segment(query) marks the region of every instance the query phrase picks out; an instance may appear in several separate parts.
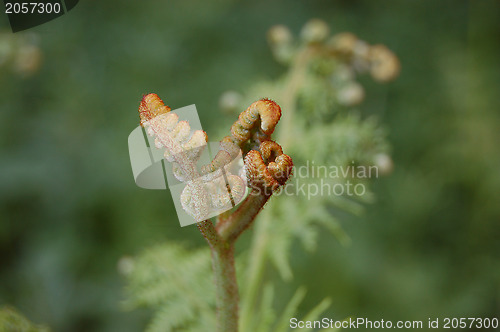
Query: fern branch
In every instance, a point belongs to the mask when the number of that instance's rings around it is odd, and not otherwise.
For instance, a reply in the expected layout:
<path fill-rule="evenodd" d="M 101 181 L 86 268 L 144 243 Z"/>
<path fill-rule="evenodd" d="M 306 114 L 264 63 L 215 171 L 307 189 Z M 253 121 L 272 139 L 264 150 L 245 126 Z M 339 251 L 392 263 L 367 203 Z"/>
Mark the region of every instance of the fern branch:
<path fill-rule="evenodd" d="M 233 243 L 245 229 L 249 227 L 257 215 L 270 197 L 270 195 L 259 195 L 251 193 L 239 207 L 235 212 L 225 219 L 220 220 L 217 226 L 217 230 L 222 238 L 230 243 Z"/>

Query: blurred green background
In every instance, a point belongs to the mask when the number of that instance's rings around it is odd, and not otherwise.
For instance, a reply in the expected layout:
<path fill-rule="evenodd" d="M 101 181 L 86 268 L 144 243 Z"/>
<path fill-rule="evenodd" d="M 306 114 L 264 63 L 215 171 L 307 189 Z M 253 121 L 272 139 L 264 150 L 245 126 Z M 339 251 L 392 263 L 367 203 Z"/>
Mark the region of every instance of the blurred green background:
<path fill-rule="evenodd" d="M 0 65 L 0 303 L 13 305 L 35 322 L 48 324 L 54 331 L 141 331 L 150 314 L 147 310 L 124 312 L 119 305 L 123 298 L 123 280 L 116 270 L 118 260 L 153 244 L 175 239 L 200 247 L 205 244 L 195 227 L 179 228 L 169 191 L 146 191 L 135 186 L 130 167 L 127 143 L 128 133 L 138 125 L 137 109 L 143 93 L 157 92 L 173 109 L 195 103 L 210 140 L 220 139 L 236 117 L 219 111 L 218 99 L 228 89 L 244 92 L 258 81 L 279 78 L 285 68 L 274 61 L 266 42 L 265 32 L 275 24 L 287 24 L 296 34 L 310 18 L 321 18 L 329 24 L 333 33 L 349 30 L 370 43 L 384 43 L 400 57 L 403 73 L 394 83 L 382 86 L 366 80 L 367 98 L 362 107 L 364 114 L 377 114 L 389 133 L 395 167 L 393 175 L 375 180 L 376 203 L 367 207 L 365 217 L 344 216 L 342 222 L 353 243 L 345 248 L 329 236 L 320 237 L 319 250 L 313 255 L 304 253 L 299 246 L 292 254 L 295 281 L 279 286 L 279 294 L 286 298 L 300 285 L 307 285 L 309 292 L 300 309 L 305 313 L 327 295 L 334 299 L 328 316 L 338 319 L 353 316 L 389 320 L 425 320 L 429 317 L 500 317 L 500 102 L 500 3 L 496 1 L 389 1 L 385 0 L 303 1 L 140 1 L 102 2 L 82 0 L 75 9 L 58 19 L 30 30 L 36 37 L 42 58 L 38 69 L 22 73 L 8 61 Z M 11 34 L 5 14 L 0 14 L 1 38 L 13 44 L 27 34 Z"/>

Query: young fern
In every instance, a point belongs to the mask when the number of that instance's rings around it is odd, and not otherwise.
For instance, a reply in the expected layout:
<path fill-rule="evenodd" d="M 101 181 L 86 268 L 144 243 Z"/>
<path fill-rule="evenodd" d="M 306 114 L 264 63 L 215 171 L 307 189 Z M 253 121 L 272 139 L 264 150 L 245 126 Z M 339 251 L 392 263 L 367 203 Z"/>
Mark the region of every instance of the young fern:
<path fill-rule="evenodd" d="M 316 165 L 352 166 L 357 165 L 376 165 L 381 174 L 390 172 L 390 158 L 384 132 L 373 118 L 364 119 L 354 107 L 363 101 L 365 94 L 363 88 L 356 80 L 356 75 L 368 73 L 378 82 L 388 82 L 398 75 L 400 68 L 398 59 L 387 47 L 380 45 L 371 46 L 350 33 L 344 33 L 329 37 L 328 27 L 323 21 L 313 20 L 302 29 L 300 42 L 295 42 L 289 30 L 282 25 L 270 29 L 269 36 L 272 51 L 278 61 L 291 67 L 281 80 L 257 84 L 241 101 L 241 108 L 250 105 L 238 118 L 231 128 L 231 134 L 221 141 L 221 150 L 211 163 L 202 167 L 202 174 L 208 174 L 227 164 L 236 151 L 243 151 L 246 177 L 250 193 L 236 209 L 218 216 L 215 224 L 207 219 L 196 224 L 210 246 L 215 283 L 215 302 L 207 281 L 209 261 L 208 250 L 191 251 L 174 244 L 162 246 L 148 252 L 134 260 L 134 268 L 128 271 L 130 297 L 129 306 L 147 305 L 157 309 L 149 331 L 247 331 L 289 331 L 289 317 L 296 317 L 297 308 L 307 293 L 305 288 L 298 288 L 281 314 L 274 308 L 274 288 L 272 282 L 264 280 L 264 274 L 269 262 L 273 263 L 284 281 L 290 281 L 293 276 L 289 261 L 291 246 L 298 239 L 308 251 L 314 250 L 320 227 L 327 229 L 344 243 L 348 241 L 332 211 L 338 209 L 355 214 L 361 213 L 364 203 L 372 201 L 372 195 L 367 191 L 360 195 L 315 195 L 313 200 L 297 191 L 290 195 L 286 189 L 318 184 L 318 178 L 294 173 L 299 168 L 310 170 Z M 240 273 L 241 292 L 237 289 L 234 244 L 240 235 L 254 223 L 251 248 L 243 253 L 236 259 Z M 342 177 L 326 176 L 320 180 L 329 186 L 344 185 L 348 182 L 366 184 L 369 179 L 351 175 Z M 327 310 L 331 302 L 327 297 L 302 318 L 312 321 Z M 146 119 L 152 123 L 165 106 L 156 101 Z M 185 298 L 180 299 L 187 285 L 192 283 L 197 296 L 189 296 L 192 292 L 188 290 Z M 175 273 L 177 277 L 167 281 L 167 273 Z M 271 196 L 284 194 L 288 196 L 273 199 L 269 202 Z M 214 306 L 217 312 L 217 320 L 212 319 Z M 196 195 L 191 195 L 192 203 L 199 199 Z M 173 309 L 174 303 L 186 307 Z M 269 99 L 258 99 L 270 95 L 276 102 Z M 229 108 L 236 108 L 233 101 Z M 281 126 L 276 127 L 282 116 Z M 186 277 L 179 279 L 180 273 Z"/>

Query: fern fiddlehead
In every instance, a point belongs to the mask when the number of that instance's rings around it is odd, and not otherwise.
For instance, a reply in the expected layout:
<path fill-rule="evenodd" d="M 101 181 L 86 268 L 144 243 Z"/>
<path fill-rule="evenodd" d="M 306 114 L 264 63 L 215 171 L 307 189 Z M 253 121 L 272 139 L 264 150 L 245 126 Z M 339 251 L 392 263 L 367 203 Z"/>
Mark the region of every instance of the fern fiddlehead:
<path fill-rule="evenodd" d="M 251 187 L 258 190 L 274 191 L 286 183 L 292 172 L 293 164 L 291 157 L 283 153 L 281 146 L 271 140 L 262 142 L 258 150 L 250 150 L 245 159 L 245 163 L 248 181 Z"/>
<path fill-rule="evenodd" d="M 274 56 L 280 62 L 291 67 L 282 80 L 256 86 L 242 106 L 251 105 L 241 113 L 231 128 L 231 134 L 222 139 L 219 151 L 212 161 L 198 169 L 198 175 L 208 181 L 218 177 L 224 168 L 242 151 L 245 173 L 227 177 L 228 189 L 235 198 L 249 185 L 251 193 L 235 210 L 219 215 L 215 224 L 207 219 L 196 224 L 210 246 L 215 280 L 218 331 L 237 331 L 239 318 L 240 331 L 284 331 L 288 325 L 286 319 L 273 325 L 272 288 L 265 287 L 262 304 L 258 302 L 268 261 L 274 263 L 284 280 L 290 280 L 292 273 L 289 266 L 287 253 L 295 237 L 309 247 L 314 241 L 313 223 L 325 226 L 335 234 L 342 235 L 338 224 L 329 214 L 327 203 L 347 206 L 341 197 L 320 197 L 313 201 L 305 202 L 297 196 L 277 201 L 264 210 L 254 231 L 245 278 L 240 315 L 238 311 L 239 299 L 234 266 L 234 243 L 242 232 L 249 227 L 273 193 L 279 191 L 290 177 L 293 164 L 291 158 L 282 152 L 282 147 L 293 152 L 295 161 L 301 168 L 301 162 L 318 158 L 323 163 L 341 164 L 364 155 L 369 162 L 372 154 L 381 151 L 380 135 L 374 126 L 355 117 L 344 118 L 336 115 L 362 102 L 365 96 L 364 88 L 356 79 L 358 74 L 369 74 L 376 82 L 386 82 L 395 78 L 400 70 L 399 59 L 384 45 L 371 45 L 350 33 L 340 33 L 330 37 L 328 25 L 320 20 L 312 20 L 303 27 L 298 43 L 286 26 L 274 26 L 268 34 Z M 140 109 L 141 121 L 150 126 L 153 118 L 171 111 L 157 97 L 148 95 Z M 182 138 L 181 149 L 191 136 L 187 135 L 185 124 L 171 116 L 164 126 L 172 125 L 170 136 Z M 281 116 L 281 108 L 273 101 L 264 99 L 253 102 L 256 96 L 272 95 L 287 112 L 277 134 L 279 145 L 270 139 Z M 202 188 L 213 205 L 222 206 L 229 203 L 227 197 L 222 197 L 209 185 Z M 174 162 L 173 174 L 182 182 L 191 179 L 175 159 L 176 153 L 166 153 L 166 158 Z M 188 191 L 183 205 L 187 209 L 200 203 L 200 198 Z M 289 303 L 295 303 L 283 318 L 289 317 L 305 294 L 299 290 Z M 296 216 L 292 219 L 282 220 L 275 217 L 287 213 Z M 185 328 L 187 318 L 181 323 L 171 323 L 174 328 Z M 317 314 L 328 305 L 324 300 L 318 308 L 312 310 Z M 206 134 L 202 132 L 195 141 L 206 142 Z M 232 100 L 232 110 L 237 109 L 240 97 Z M 199 323 L 198 310 L 189 317 Z M 324 142 L 318 150 L 310 148 L 319 141 Z M 158 139 L 157 146 L 163 148 L 169 144 Z M 325 155 L 324 151 L 336 151 L 335 156 Z M 268 317 L 255 324 L 255 319 Z M 349 208 L 356 209 L 353 202 Z M 335 123 L 327 123 L 336 118 Z M 239 180 L 247 179 L 246 184 Z M 156 134 L 151 128 L 150 133 Z"/>
<path fill-rule="evenodd" d="M 253 149 L 258 149 L 260 143 L 269 140 L 277 124 L 281 117 L 281 109 L 277 103 L 269 99 L 262 99 L 253 103 L 244 111 L 240 114 L 238 119 L 231 128 L 232 141 L 243 149 L 245 153 Z"/>
<path fill-rule="evenodd" d="M 239 148 L 229 140 L 223 140 L 220 144 L 220 150 L 212 162 L 198 170 L 196 164 L 207 143 L 207 134 L 200 129 L 192 132 L 188 121 L 179 121 L 178 115 L 170 110 L 156 94 L 151 93 L 143 97 L 139 109 L 142 126 L 146 128 L 148 134 L 155 137 L 155 146 L 160 149 L 164 147 L 164 158 L 172 163 L 172 170 L 175 177 L 186 184 L 180 196 L 180 201 L 183 209 L 197 221 L 202 221 L 214 210 L 227 209 L 241 200 L 244 193 L 244 181 L 237 175 L 227 174 L 223 177 L 222 168 L 231 163 L 239 152 Z M 226 188 L 226 180 L 231 196 L 220 188 Z"/>
<path fill-rule="evenodd" d="M 271 136 L 281 117 L 281 108 L 277 103 L 269 99 L 261 99 L 251 105 L 239 115 L 238 120 L 232 125 L 231 130 L 232 137 L 226 139 L 231 140 L 240 147 L 250 149 L 245 156 L 245 168 L 248 185 L 252 190 L 247 198 L 233 214 L 226 218 L 218 218 L 217 229 L 223 238 L 229 241 L 234 241 L 251 223 L 275 190 L 286 183 L 291 174 L 293 165 L 292 158 L 285 154 L 277 143 L 271 140 Z"/>
<path fill-rule="evenodd" d="M 198 170 L 196 164 L 207 141 L 207 134 L 200 130 L 192 132 L 187 121 L 179 121 L 179 117 L 155 94 L 148 94 L 143 97 L 139 110 L 141 125 L 147 129 L 148 134 L 155 137 L 155 147 L 165 149 L 164 155 L 167 160 L 173 163 L 173 173 L 178 180 L 188 182 L 180 197 L 182 207 L 199 222 L 197 226 L 209 244 L 212 255 L 212 262 L 215 278 L 218 330 L 223 332 L 238 331 L 238 304 L 239 300 L 234 263 L 234 242 L 238 237 L 252 222 L 274 191 L 285 184 L 291 174 L 293 165 L 292 159 L 284 153 L 279 145 L 270 138 L 281 116 L 281 109 L 277 103 L 268 99 L 257 100 L 239 115 L 238 119 L 231 128 L 231 135 L 224 138 L 220 143 L 220 149 L 212 161 Z M 215 227 L 210 220 L 204 220 L 211 206 L 219 208 L 235 202 L 229 200 L 239 201 L 243 196 L 245 184 L 238 175 L 228 174 L 222 177 L 222 169 L 231 164 L 242 149 L 245 156 L 244 162 L 245 172 L 251 192 L 238 209 L 226 218 L 220 218 Z M 224 180 L 232 196 L 221 196 L 216 189 L 224 187 Z"/>

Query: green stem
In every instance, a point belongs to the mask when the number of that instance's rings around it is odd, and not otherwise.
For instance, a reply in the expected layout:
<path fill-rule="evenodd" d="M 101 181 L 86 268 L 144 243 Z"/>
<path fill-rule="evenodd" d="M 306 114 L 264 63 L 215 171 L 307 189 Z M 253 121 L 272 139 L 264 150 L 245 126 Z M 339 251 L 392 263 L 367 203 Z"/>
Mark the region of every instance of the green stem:
<path fill-rule="evenodd" d="M 201 232 L 209 244 L 211 250 L 212 264 L 214 274 L 216 293 L 217 321 L 217 331 L 222 332 L 238 332 L 238 307 L 239 299 L 234 258 L 234 244 L 223 240 L 218 233 L 210 220 L 206 220 L 197 224 Z"/>
<path fill-rule="evenodd" d="M 220 219 L 216 229 L 217 233 L 226 244 L 231 246 L 231 256 L 234 252 L 234 242 L 243 231 L 250 226 L 252 222 L 270 197 L 270 195 L 258 195 L 251 193 L 239 207 L 235 212 L 225 219 Z M 227 259 L 224 255 L 228 254 L 222 250 L 212 250 L 213 265 L 216 276 L 217 302 L 224 306 L 227 303 L 239 303 L 231 301 L 237 301 L 237 284 L 230 281 L 237 279 L 230 276 L 235 274 L 234 269 L 234 255 Z M 222 313 L 218 318 L 219 324 L 226 319 Z M 232 326 L 226 326 L 233 331 L 237 331 L 236 327 Z M 224 267 L 223 264 L 232 261 L 232 263 Z M 237 308 L 232 308 L 233 312 L 237 312 Z M 243 326 L 248 326 L 246 322 Z M 248 314 L 243 317 L 249 317 Z M 236 299 L 233 298 L 235 293 Z"/>
<path fill-rule="evenodd" d="M 212 248 L 212 264 L 215 276 L 216 298 L 218 330 L 220 332 L 238 332 L 238 307 L 239 299 L 234 260 L 234 245 L 225 243 L 227 245 Z"/>
<path fill-rule="evenodd" d="M 225 219 L 221 219 L 217 225 L 217 229 L 210 220 L 198 223 L 198 227 L 210 246 L 212 257 L 212 262 L 215 278 L 218 332 L 238 331 L 238 307 L 239 299 L 234 260 L 234 242 L 243 231 L 250 226 L 250 225 L 270 197 L 270 195 L 266 195 L 251 193 L 239 207 L 235 212 Z"/>

